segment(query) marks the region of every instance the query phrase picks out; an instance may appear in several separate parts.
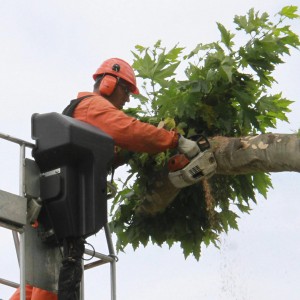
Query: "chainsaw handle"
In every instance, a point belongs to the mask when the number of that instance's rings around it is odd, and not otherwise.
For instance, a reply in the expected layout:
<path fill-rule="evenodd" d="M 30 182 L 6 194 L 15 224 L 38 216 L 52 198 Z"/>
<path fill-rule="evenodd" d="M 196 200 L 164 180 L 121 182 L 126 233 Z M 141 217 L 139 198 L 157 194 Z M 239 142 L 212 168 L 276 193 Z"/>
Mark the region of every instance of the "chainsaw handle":
<path fill-rule="evenodd" d="M 201 152 L 203 152 L 209 149 L 210 149 L 210 144 L 207 138 L 203 135 L 196 135 L 194 136 L 193 137 L 193 138 L 196 142 Z"/>

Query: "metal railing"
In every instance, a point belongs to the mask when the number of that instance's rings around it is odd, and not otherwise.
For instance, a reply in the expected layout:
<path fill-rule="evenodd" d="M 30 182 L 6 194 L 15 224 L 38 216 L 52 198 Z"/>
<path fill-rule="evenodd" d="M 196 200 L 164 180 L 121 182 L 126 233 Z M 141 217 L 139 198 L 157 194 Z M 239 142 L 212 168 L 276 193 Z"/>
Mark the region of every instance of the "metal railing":
<path fill-rule="evenodd" d="M 25 275 L 25 234 L 24 230 L 18 232 L 14 231 L 12 232 L 16 251 L 17 256 L 20 269 L 20 300 L 26 300 L 26 295 L 25 286 L 26 282 Z M 35 145 L 21 139 L 13 137 L 12 136 L 0 133 L 0 138 L 17 144 L 20 146 L 19 161 L 19 195 L 24 197 L 24 183 L 25 165 L 24 165 L 26 153 L 26 147 L 33 148 Z"/>
<path fill-rule="evenodd" d="M 83 265 L 84 271 L 110 262 L 111 296 L 111 300 L 116 300 L 116 267 L 117 257 L 116 257 L 111 237 L 111 233 L 107 223 L 104 228 L 108 249 L 109 251 L 109 255 L 105 255 L 101 253 L 92 251 L 87 249 L 85 251 L 86 254 L 91 255 L 98 259 L 98 260 L 85 265 Z M 26 291 L 25 287 L 26 283 L 25 272 L 26 268 L 25 255 L 25 241 L 26 237 L 24 228 L 19 228 L 18 231 L 12 230 L 13 238 L 17 256 L 20 270 L 20 284 L 4 279 L 0 278 L 0 284 L 6 285 L 15 288 L 20 288 L 20 300 L 26 300 Z M 25 168 L 26 148 L 34 149 L 35 144 L 26 141 L 6 134 L 0 133 L 0 138 L 19 145 L 20 146 L 19 159 L 19 196 L 25 197 Z M 84 300 L 84 289 L 82 284 L 81 293 L 81 300 Z M 5 225 L 0 222 L 0 226 Z"/>

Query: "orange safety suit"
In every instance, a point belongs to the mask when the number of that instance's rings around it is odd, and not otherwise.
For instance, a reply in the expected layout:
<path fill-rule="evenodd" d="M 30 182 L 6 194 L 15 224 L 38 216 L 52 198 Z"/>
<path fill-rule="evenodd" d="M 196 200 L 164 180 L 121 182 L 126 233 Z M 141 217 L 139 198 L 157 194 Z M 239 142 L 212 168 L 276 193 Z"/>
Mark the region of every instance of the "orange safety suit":
<path fill-rule="evenodd" d="M 29 285 L 26 285 L 26 300 L 58 300 L 57 295 L 51 292 L 37 288 L 33 287 Z M 20 290 L 19 287 L 9 300 L 20 300 Z"/>
<path fill-rule="evenodd" d="M 112 137 L 116 145 L 124 149 L 135 152 L 143 152 L 153 154 L 161 152 L 171 148 L 177 147 L 178 141 L 178 134 L 174 131 L 168 131 L 162 128 L 158 128 L 150 124 L 142 122 L 125 114 L 125 113 L 118 109 L 105 98 L 95 93 L 85 92 L 78 93 L 78 98 L 85 96 L 92 95 L 84 99 L 79 103 L 74 112 L 74 118 L 90 124 L 100 129 Z M 26 286 L 26 300 L 56 300 L 58 296 L 50 292 L 33 287 Z M 19 288 L 14 295 L 9 300 L 20 300 Z"/>
<path fill-rule="evenodd" d="M 94 93 L 84 92 L 78 94 L 78 98 L 89 95 L 93 96 L 83 99 L 75 109 L 73 117 L 77 119 L 97 127 L 112 137 L 116 145 L 124 149 L 135 152 L 144 152 L 152 154 L 158 153 L 177 146 L 178 142 L 178 134 L 174 131 L 168 131 L 162 128 L 158 128 L 150 124 L 142 122 L 134 118 L 127 115 L 122 111 L 118 109 L 105 98 Z"/>

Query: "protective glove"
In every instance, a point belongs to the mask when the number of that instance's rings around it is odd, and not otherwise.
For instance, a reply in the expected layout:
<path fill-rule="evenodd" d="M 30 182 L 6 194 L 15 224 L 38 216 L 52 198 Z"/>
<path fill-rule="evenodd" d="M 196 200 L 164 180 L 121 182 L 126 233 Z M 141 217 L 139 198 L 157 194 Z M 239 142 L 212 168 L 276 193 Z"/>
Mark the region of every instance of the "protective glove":
<path fill-rule="evenodd" d="M 200 151 L 200 150 L 196 142 L 191 140 L 187 139 L 180 135 L 178 142 L 178 148 L 179 152 L 184 154 L 190 159 L 196 156 Z"/>

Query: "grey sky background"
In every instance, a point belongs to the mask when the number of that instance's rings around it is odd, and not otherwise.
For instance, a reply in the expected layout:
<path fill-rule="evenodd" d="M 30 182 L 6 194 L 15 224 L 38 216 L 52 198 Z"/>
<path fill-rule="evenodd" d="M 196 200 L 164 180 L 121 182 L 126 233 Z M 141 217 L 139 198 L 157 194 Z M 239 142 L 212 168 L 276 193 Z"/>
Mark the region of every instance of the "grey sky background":
<path fill-rule="evenodd" d="M 212 0 L 208 1 L 191 0 L 185 1 L 173 0 L 91 1 L 66 0 L 62 1 L 37 0 L 17 1 L 1 0 L 0 36 L 1 42 L 0 69 L 1 107 L 0 132 L 31 141 L 30 116 L 36 112 L 41 113 L 54 111 L 61 112 L 69 101 L 77 96 L 77 92 L 91 90 L 93 82 L 91 76 L 102 61 L 110 57 L 120 57 L 131 63 L 133 58 L 131 52 L 137 44 L 151 46 L 160 38 L 164 46 L 171 48 L 177 43 L 191 51 L 197 44 L 214 41 L 219 38 L 216 22 L 220 22 L 230 29 L 234 28 L 232 20 L 235 15 L 245 14 L 252 7 L 262 12 L 266 11 L 272 16 L 285 5 L 300 5 L 299 0 L 289 1 Z M 179 245 L 172 248 L 151 246 L 133 251 L 129 246 L 124 253 L 119 253 L 119 261 L 117 265 L 117 292 L 119 300 L 188 299 L 222 300 L 299 299 L 300 289 L 299 281 L 300 275 L 300 235 L 299 174 L 291 173 L 272 174 L 274 189 L 269 192 L 267 201 L 260 196 L 251 214 L 242 216 L 239 223 L 240 231 L 232 231 L 221 237 L 221 246 L 219 250 L 212 246 L 202 249 L 202 257 L 198 263 L 192 256 L 185 260 Z M 290 123 L 279 123 L 277 129 L 271 131 L 282 133 L 292 133 L 300 129 L 300 91 L 299 76 L 300 58 L 299 51 L 294 50 L 291 57 L 285 57 L 286 64 L 278 68 L 275 75 L 278 81 L 272 92 L 282 91 L 285 97 L 295 101 L 289 116 Z M 0 189 L 18 194 L 18 147 L 0 139 Z M 19 282 L 18 266 L 11 231 L 0 228 L 0 277 Z M 108 265 L 85 272 L 85 295 L 88 300 L 110 300 L 109 269 Z M 97 236 L 89 239 L 99 252 L 108 253 L 101 231 Z M 8 299 L 14 289 L 0 285 L 0 299 Z M 293 27 L 296 33 L 300 34 L 299 19 Z M 116 177 L 124 176 L 125 169 L 117 172 Z"/>

